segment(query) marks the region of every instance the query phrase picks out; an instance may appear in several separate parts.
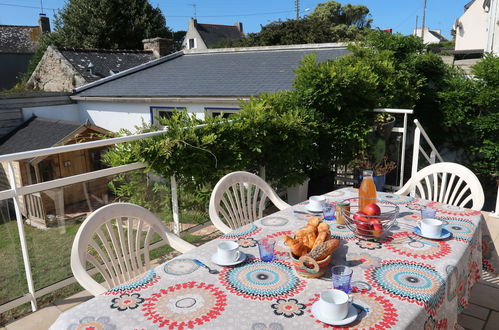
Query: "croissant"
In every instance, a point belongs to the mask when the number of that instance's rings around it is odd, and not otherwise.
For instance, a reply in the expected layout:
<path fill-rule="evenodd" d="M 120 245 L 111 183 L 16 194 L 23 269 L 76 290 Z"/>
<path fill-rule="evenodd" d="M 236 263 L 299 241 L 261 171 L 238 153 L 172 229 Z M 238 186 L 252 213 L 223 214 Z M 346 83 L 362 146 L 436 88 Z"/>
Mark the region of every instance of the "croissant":
<path fill-rule="evenodd" d="M 310 252 L 310 249 L 301 242 L 300 240 L 294 239 L 286 235 L 284 238 L 285 243 L 287 244 L 291 251 L 293 255 L 294 255 L 299 258 L 300 257 Z"/>
<path fill-rule="evenodd" d="M 318 217 L 311 217 L 308 222 L 307 225 L 309 225 L 315 227 L 319 226 L 320 222 L 321 224 L 321 219 Z"/>
<path fill-rule="evenodd" d="M 317 229 L 319 233 L 325 231 L 329 231 L 330 229 L 329 225 L 326 223 L 322 222 L 318 225 Z"/>
<path fill-rule="evenodd" d="M 320 244 L 326 241 L 329 237 L 328 232 L 324 231 L 321 232 L 320 231 L 313 245 L 312 250 L 314 249 Z"/>

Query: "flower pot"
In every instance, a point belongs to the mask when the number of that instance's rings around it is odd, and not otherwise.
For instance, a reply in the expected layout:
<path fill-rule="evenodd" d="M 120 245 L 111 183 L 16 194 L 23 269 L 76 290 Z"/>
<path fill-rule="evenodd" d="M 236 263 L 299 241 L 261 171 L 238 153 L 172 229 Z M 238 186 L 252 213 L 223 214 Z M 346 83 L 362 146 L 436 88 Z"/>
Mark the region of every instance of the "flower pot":
<path fill-rule="evenodd" d="M 310 179 L 308 178 L 301 184 L 296 185 L 289 187 L 287 187 L 287 198 L 288 202 L 290 205 L 294 205 L 299 203 L 308 199 L 308 191 L 309 183 Z"/>
<path fill-rule="evenodd" d="M 384 190 L 384 186 L 386 181 L 386 174 L 378 176 L 373 176 L 373 180 L 375 184 L 376 188 L 376 191 L 382 192 Z M 362 182 L 363 177 L 361 173 L 359 176 L 359 186 Z"/>
<path fill-rule="evenodd" d="M 390 122 L 382 123 L 376 123 L 374 129 L 374 130 L 378 136 L 382 139 L 387 142 L 390 136 L 395 124 L 395 118 L 393 118 Z"/>

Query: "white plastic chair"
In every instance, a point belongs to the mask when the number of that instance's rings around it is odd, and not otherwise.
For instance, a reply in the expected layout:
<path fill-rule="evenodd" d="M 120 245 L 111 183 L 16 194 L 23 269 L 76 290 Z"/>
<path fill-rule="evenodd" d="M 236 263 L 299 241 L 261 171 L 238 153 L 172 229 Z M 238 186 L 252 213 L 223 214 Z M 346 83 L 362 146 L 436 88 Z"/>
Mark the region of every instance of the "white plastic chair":
<path fill-rule="evenodd" d="M 291 206 L 283 201 L 265 181 L 256 175 L 242 171 L 237 171 L 225 175 L 216 185 L 211 195 L 209 207 L 209 215 L 211 220 L 217 229 L 226 234 L 235 229 L 263 217 L 263 212 L 265 208 L 265 204 L 267 197 L 280 210 Z"/>
<path fill-rule="evenodd" d="M 475 174 L 467 168 L 459 164 L 448 162 L 442 162 L 434 164 L 428 166 L 419 171 L 398 191 L 394 194 L 405 195 L 411 194 L 411 196 L 461 207 L 466 207 L 464 206 L 472 200 L 472 205 L 471 209 L 480 211 L 483 207 L 485 196 L 481 185 Z"/>
<path fill-rule="evenodd" d="M 71 265 L 72 271 L 78 283 L 93 295 L 98 295 L 113 287 L 130 281 L 151 268 L 149 256 L 150 241 L 154 232 L 158 233 L 162 239 L 167 241 L 173 248 L 183 253 L 196 247 L 168 231 L 162 222 L 153 213 L 138 205 L 127 203 L 114 203 L 102 207 L 90 214 L 79 228 L 74 240 L 71 253 Z M 93 265 L 98 272 L 104 277 L 105 282 L 101 284 L 96 281 L 87 273 L 86 266 L 87 261 Z"/>

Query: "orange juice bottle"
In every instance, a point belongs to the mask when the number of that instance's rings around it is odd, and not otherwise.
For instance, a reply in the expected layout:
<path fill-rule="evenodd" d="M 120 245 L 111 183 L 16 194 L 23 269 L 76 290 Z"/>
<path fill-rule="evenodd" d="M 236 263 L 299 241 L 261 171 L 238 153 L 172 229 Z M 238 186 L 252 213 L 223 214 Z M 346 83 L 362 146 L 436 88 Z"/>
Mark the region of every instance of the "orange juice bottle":
<path fill-rule="evenodd" d="M 363 211 L 366 205 L 377 202 L 377 197 L 376 188 L 373 179 L 373 171 L 369 170 L 363 170 L 363 179 L 361 184 L 359 188 L 359 211 Z"/>

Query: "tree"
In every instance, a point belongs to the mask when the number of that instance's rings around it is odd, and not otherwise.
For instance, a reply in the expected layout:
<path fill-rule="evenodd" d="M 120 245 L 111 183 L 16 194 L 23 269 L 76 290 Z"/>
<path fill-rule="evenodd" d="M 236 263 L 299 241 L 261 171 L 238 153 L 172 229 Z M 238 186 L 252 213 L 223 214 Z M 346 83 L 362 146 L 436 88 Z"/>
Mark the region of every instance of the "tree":
<path fill-rule="evenodd" d="M 369 14 L 369 10 L 366 6 L 360 5 L 353 5 L 347 4 L 343 6 L 339 3 L 335 1 L 328 1 L 317 5 L 316 9 L 307 17 L 300 19 L 291 19 L 284 21 L 279 20 L 262 27 L 260 33 L 251 33 L 241 40 L 237 41 L 225 41 L 216 46 L 223 47 L 281 45 L 313 43 L 335 42 L 346 41 L 352 41 L 364 36 L 365 32 L 369 31 L 372 19 L 368 18 Z"/>
<path fill-rule="evenodd" d="M 70 0 L 55 16 L 55 29 L 54 33 L 58 35 L 58 42 L 64 46 L 69 47 L 114 49 L 142 49 L 142 40 L 147 38 L 160 37 L 171 37 L 172 33 L 166 26 L 166 21 L 160 9 L 152 7 L 148 0 Z"/>

